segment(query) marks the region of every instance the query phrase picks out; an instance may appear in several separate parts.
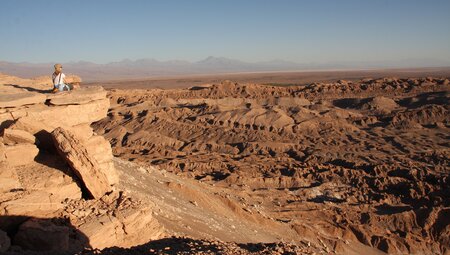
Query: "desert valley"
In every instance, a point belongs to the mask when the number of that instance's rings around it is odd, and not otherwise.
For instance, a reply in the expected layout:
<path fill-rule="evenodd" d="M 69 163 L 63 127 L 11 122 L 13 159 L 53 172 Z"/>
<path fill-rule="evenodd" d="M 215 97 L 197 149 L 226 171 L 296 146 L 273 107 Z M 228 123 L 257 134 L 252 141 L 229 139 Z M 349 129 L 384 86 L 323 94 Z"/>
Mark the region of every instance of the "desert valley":
<path fill-rule="evenodd" d="M 0 74 L 0 251 L 12 254 L 204 254 L 450 254 L 449 117 L 450 74 L 447 70 L 434 73 L 421 70 L 420 76 L 396 73 L 396 77 L 374 72 L 371 79 L 367 73 L 334 78 L 337 73 L 300 79 L 301 74 L 281 75 L 254 74 L 230 80 L 215 78 L 174 78 L 146 88 L 145 81 L 81 83 L 80 89 L 53 94 L 49 92 L 50 77 L 27 79 Z M 80 83 L 80 78 L 72 74 L 68 80 Z M 155 88 L 166 83 L 174 84 L 168 88 Z"/>

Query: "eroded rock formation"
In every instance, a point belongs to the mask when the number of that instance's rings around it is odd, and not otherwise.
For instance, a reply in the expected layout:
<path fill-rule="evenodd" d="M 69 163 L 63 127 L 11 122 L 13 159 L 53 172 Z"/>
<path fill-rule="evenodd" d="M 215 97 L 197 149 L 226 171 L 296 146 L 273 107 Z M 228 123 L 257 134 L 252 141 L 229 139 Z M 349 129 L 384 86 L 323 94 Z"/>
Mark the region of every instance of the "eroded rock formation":
<path fill-rule="evenodd" d="M 448 79 L 427 77 L 406 79 L 389 78 L 309 84 L 304 86 L 269 86 L 254 84 L 241 84 L 230 81 L 187 89 L 167 90 L 112 90 L 109 95 L 112 104 L 108 117 L 94 124 L 96 132 L 105 136 L 111 142 L 115 156 L 165 169 L 179 175 L 213 185 L 220 193 L 233 194 L 240 207 L 253 216 L 257 211 L 276 222 L 284 222 L 286 230 L 285 239 L 291 229 L 297 232 L 296 242 L 305 241 L 328 250 L 346 254 L 352 251 L 344 245 L 369 247 L 392 254 L 439 254 L 449 252 L 448 234 L 450 230 L 449 221 L 444 219 L 450 205 L 449 174 L 449 97 L 450 89 Z"/>
<path fill-rule="evenodd" d="M 385 78 L 335 82 L 283 87 L 225 82 L 180 90 L 113 90 L 109 92 L 110 106 L 103 89 L 95 87 L 54 95 L 33 87 L 36 81 L 7 78 L 8 82 L 20 80 L 25 85 L 2 85 L 0 97 L 1 136 L 0 141 L 0 230 L 1 249 L 17 249 L 17 243 L 31 250 L 46 244 L 47 249 L 76 249 L 91 247 L 96 254 L 104 247 L 142 245 L 131 248 L 112 248 L 101 251 L 106 253 L 165 252 L 244 254 L 310 253 L 323 254 L 445 254 L 449 252 L 449 193 L 448 172 L 449 79 L 428 77 L 415 79 Z M 90 199 L 89 186 L 71 169 L 92 165 L 78 173 L 81 177 L 86 176 L 95 184 L 104 172 L 103 187 L 95 191 L 95 199 Z M 57 154 L 51 133 L 63 153 L 63 158 Z M 151 239 L 167 236 L 178 236 L 147 243 Z M 46 235 L 53 237 L 40 240 L 35 236 Z"/>
<path fill-rule="evenodd" d="M 157 237 L 162 233 L 160 225 L 154 220 L 150 206 L 130 198 L 116 190 L 115 186 L 120 180 L 114 165 L 112 152 L 109 142 L 101 136 L 96 135 L 90 127 L 91 123 L 106 117 L 109 105 L 109 100 L 104 89 L 100 87 L 87 87 L 72 91 L 52 94 L 47 90 L 48 86 L 41 84 L 42 80 L 28 80 L 2 75 L 0 79 L 0 227 L 1 251 L 8 250 L 10 241 L 15 248 L 38 250 L 80 250 L 88 247 L 101 248 L 118 245 L 124 247 L 139 244 Z"/>

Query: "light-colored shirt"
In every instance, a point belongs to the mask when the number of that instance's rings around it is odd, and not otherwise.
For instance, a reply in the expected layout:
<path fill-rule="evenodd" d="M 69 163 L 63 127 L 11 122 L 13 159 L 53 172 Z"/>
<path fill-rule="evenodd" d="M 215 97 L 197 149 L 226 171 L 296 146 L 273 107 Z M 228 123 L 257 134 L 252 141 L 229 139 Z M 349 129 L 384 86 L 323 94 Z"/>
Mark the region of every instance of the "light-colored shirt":
<path fill-rule="evenodd" d="M 64 83 L 65 76 L 62 72 L 57 75 L 54 74 L 56 73 L 53 73 L 52 77 L 53 83 L 54 85 L 58 85 Z"/>

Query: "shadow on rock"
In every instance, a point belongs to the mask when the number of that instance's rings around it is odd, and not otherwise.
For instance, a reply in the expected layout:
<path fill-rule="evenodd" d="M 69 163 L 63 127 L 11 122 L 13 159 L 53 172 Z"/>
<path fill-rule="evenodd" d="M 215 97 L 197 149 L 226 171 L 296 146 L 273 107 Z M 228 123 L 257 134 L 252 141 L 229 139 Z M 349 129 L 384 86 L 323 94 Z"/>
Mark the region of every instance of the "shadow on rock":
<path fill-rule="evenodd" d="M 165 238 L 149 242 L 148 243 L 130 248 L 124 248 L 114 247 L 105 249 L 100 252 L 96 251 L 85 253 L 83 254 L 188 254 L 192 254 L 206 252 L 214 254 L 218 253 L 222 250 L 219 244 L 219 242 L 209 241 L 196 240 L 188 238 L 181 238 L 174 237 L 170 238 Z"/>
<path fill-rule="evenodd" d="M 3 254 L 72 254 L 77 252 L 86 251 L 90 249 L 89 239 L 83 233 L 72 226 L 68 219 L 62 218 L 39 218 L 16 215 L 18 216 L 0 216 L 0 252 L 6 252 Z"/>
<path fill-rule="evenodd" d="M 23 89 L 27 90 L 31 92 L 46 93 L 50 93 L 52 92 L 51 89 L 43 90 L 44 89 L 39 89 L 31 87 L 19 85 L 13 84 L 6 84 L 4 85 L 14 87 L 16 88 Z"/>
<path fill-rule="evenodd" d="M 267 243 L 245 244 L 229 243 L 220 241 L 206 240 L 198 240 L 189 238 L 171 237 L 152 241 L 142 245 L 129 248 L 122 248 L 114 247 L 105 249 L 101 251 L 96 250 L 83 252 L 83 254 L 164 254 L 168 255 L 183 254 L 241 254 L 284 254 L 288 255 L 299 254 L 300 249 L 298 247 L 281 243 Z"/>

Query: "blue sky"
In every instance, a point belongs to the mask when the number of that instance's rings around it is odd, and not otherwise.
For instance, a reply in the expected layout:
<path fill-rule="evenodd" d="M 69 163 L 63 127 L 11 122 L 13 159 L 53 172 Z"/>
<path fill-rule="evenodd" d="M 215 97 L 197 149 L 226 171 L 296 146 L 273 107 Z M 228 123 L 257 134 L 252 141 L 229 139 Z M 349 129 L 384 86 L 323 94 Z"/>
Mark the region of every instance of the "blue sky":
<path fill-rule="evenodd" d="M 77 0 L 73 1 L 21 0 L 0 0 L 0 60 L 15 62 L 49 62 L 88 61 L 103 63 L 125 59 L 153 58 L 160 60 L 180 60 L 197 61 L 210 56 L 218 56 L 253 62 L 277 59 L 305 63 L 322 63 L 356 61 L 393 61 L 409 59 L 431 59 L 450 61 L 450 1 L 446 0 L 358 0 L 272 0 L 215 0 L 167 1 L 133 0 Z"/>

